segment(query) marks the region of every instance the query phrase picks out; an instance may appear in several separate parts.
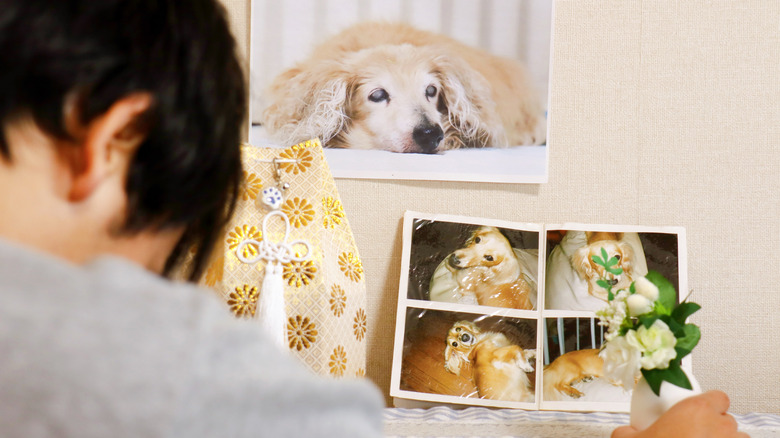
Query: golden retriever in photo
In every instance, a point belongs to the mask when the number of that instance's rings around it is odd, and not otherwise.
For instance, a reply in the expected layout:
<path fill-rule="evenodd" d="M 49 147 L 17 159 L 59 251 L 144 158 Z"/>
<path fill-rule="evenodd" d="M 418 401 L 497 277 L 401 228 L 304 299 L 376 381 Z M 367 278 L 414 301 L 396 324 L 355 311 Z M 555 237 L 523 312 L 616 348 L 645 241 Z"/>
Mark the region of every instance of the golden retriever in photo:
<path fill-rule="evenodd" d="M 502 333 L 484 332 L 471 321 L 458 321 L 451 327 L 446 338 L 445 359 L 445 370 L 459 376 L 468 363 L 471 367 L 472 377 L 480 398 L 519 402 L 534 402 L 534 393 L 531 383 L 526 373 L 534 371 L 531 361 L 535 358 L 536 349 L 525 350 L 519 346 L 514 344 Z"/>
<path fill-rule="evenodd" d="M 466 45 L 446 36 L 421 30 L 402 24 L 371 22 L 352 26 L 316 47 L 308 59 L 283 72 L 273 80 L 267 93 L 268 105 L 263 113 L 263 123 L 273 139 L 284 144 L 294 144 L 318 136 L 326 147 L 385 150 L 395 152 L 431 153 L 466 147 L 497 147 L 544 144 L 546 134 L 546 123 L 538 95 L 532 88 L 524 68 L 516 61 L 499 57 Z"/>
<path fill-rule="evenodd" d="M 629 287 L 633 281 L 634 252 L 630 244 L 621 240 L 624 234 L 609 232 L 586 232 L 587 245 L 580 248 L 572 255 L 572 266 L 579 276 L 587 282 L 589 294 L 604 301 L 608 301 L 608 293 L 606 289 L 596 283 L 601 279 L 605 279 L 614 291 Z M 602 257 L 602 248 L 606 251 L 608 260 L 615 256 L 618 263 L 614 266 L 622 269 L 622 274 L 614 274 L 606 271 L 604 267 L 594 262 L 592 256 Z"/>
<path fill-rule="evenodd" d="M 603 377 L 603 360 L 599 355 L 599 349 L 587 349 L 568 352 L 560 356 L 543 369 L 543 394 L 545 400 L 554 401 L 565 399 L 562 395 L 574 398 L 581 398 L 584 394 L 572 386 L 577 383 L 586 380 Z"/>
<path fill-rule="evenodd" d="M 479 305 L 531 310 L 535 307 L 531 299 L 535 293 L 523 274 L 520 262 L 506 237 L 495 227 L 484 226 L 477 229 L 468 240 L 463 248 L 457 250 L 450 254 L 445 262 L 447 269 L 451 271 L 458 284 L 458 292 L 467 303 L 472 298 Z"/>

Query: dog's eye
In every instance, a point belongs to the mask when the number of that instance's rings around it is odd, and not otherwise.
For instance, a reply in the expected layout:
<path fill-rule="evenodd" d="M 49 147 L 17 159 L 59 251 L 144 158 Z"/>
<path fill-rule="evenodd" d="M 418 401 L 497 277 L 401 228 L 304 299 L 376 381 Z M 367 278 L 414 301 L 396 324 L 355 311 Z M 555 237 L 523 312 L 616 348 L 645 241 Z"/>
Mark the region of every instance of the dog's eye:
<path fill-rule="evenodd" d="M 494 259 L 492 255 L 486 255 L 484 256 L 485 260 L 490 261 L 492 262 Z"/>
<path fill-rule="evenodd" d="M 461 339 L 461 342 L 468 343 L 471 339 L 471 335 L 470 335 L 467 333 L 466 333 L 462 335 L 460 339 Z"/>
<path fill-rule="evenodd" d="M 373 102 L 378 102 L 385 101 L 389 99 L 389 96 L 386 90 L 380 88 L 375 90 L 369 95 L 368 99 Z"/>
<path fill-rule="evenodd" d="M 614 255 L 614 256 L 618 262 L 621 258 L 622 257 L 618 254 Z"/>
<path fill-rule="evenodd" d="M 479 243 L 481 242 L 481 237 L 476 237 L 474 241 L 474 242 L 478 244 Z"/>
<path fill-rule="evenodd" d="M 426 97 L 431 98 L 437 95 L 437 89 L 435 86 L 431 85 L 430 85 L 426 88 L 425 93 Z"/>

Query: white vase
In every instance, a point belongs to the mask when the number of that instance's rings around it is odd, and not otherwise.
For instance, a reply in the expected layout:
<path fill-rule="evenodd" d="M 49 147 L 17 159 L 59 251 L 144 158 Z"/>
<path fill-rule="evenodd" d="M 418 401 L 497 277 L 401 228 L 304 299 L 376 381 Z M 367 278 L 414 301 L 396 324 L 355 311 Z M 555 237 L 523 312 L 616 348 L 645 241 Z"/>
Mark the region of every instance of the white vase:
<path fill-rule="evenodd" d="M 645 429 L 655 422 L 660 416 L 678 402 L 688 397 L 702 393 L 699 383 L 688 371 L 686 375 L 691 383 L 692 389 L 690 390 L 682 388 L 664 381 L 661 386 L 660 391 L 660 395 L 656 395 L 642 376 L 637 383 L 632 394 L 630 412 L 630 422 L 631 426 L 640 431 Z"/>

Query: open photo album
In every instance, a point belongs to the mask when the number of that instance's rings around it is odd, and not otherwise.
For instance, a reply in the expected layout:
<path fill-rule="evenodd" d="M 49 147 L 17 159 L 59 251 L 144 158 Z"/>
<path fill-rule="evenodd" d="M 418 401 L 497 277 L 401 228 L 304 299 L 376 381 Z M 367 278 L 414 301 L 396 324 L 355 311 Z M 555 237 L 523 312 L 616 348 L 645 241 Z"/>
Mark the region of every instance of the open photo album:
<path fill-rule="evenodd" d="M 603 346 L 616 302 L 635 292 L 633 283 L 642 277 L 664 279 L 676 291 L 671 299 L 677 304 L 688 295 L 685 233 L 683 228 L 576 224 L 548 225 L 412 212 L 404 216 L 402 263 L 390 394 L 399 406 L 418 406 L 430 403 L 547 410 L 629 412 L 633 383 L 614 378 L 615 369 L 605 369 Z M 690 368 L 689 356 L 682 361 L 685 368 Z"/>

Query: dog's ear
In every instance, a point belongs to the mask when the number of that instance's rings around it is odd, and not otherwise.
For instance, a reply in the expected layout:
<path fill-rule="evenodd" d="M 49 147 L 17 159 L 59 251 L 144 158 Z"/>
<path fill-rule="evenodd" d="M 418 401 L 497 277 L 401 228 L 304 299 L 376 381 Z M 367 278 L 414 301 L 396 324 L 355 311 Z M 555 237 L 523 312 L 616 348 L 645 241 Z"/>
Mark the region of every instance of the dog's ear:
<path fill-rule="evenodd" d="M 572 266 L 582 279 L 587 281 L 593 272 L 590 261 L 589 256 L 589 246 L 585 246 L 580 248 L 575 251 L 571 258 Z"/>
<path fill-rule="evenodd" d="M 524 362 L 520 364 L 521 370 L 527 372 L 534 372 L 534 360 L 536 356 L 536 349 L 525 349 L 524 352 Z"/>
<path fill-rule="evenodd" d="M 443 149 L 453 149 L 461 147 L 484 147 L 505 146 L 507 142 L 502 123 L 491 94 L 491 89 L 486 79 L 472 68 L 464 61 L 457 57 L 442 55 L 433 59 L 434 72 L 441 84 L 442 88 L 439 98 L 439 109 L 445 116 L 445 137 L 443 141 Z"/>
<path fill-rule="evenodd" d="M 324 145 L 339 133 L 348 128 L 349 119 L 347 106 L 355 78 L 337 61 L 321 61 L 294 67 L 277 76 L 268 91 L 270 105 L 263 111 L 263 123 L 271 136 L 276 140 L 286 145 L 295 144 L 318 136 Z"/>
<path fill-rule="evenodd" d="M 450 345 L 446 346 L 444 354 L 445 358 L 445 363 L 444 368 L 449 372 L 456 375 L 460 375 L 460 369 L 463 364 L 463 358 L 461 354 L 457 351 L 453 349 Z"/>
<path fill-rule="evenodd" d="M 620 265 L 624 272 L 625 273 L 629 273 L 629 277 L 633 268 L 634 260 L 634 254 L 632 246 L 626 242 L 622 241 L 617 244 L 621 252 L 621 256 Z"/>

